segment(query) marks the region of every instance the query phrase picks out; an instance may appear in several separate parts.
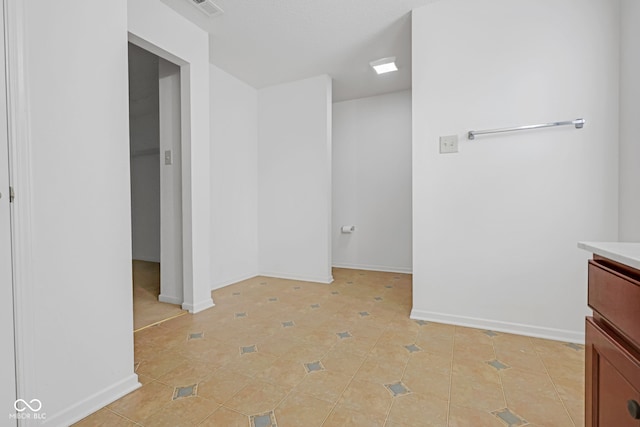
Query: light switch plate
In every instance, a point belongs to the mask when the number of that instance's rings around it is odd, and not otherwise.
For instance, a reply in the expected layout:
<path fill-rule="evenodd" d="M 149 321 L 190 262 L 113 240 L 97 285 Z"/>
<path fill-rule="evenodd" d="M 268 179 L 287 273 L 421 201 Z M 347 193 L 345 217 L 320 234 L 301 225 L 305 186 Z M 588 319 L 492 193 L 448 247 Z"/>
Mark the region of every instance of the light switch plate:
<path fill-rule="evenodd" d="M 440 136 L 440 154 L 453 153 L 458 153 L 458 135 L 450 135 L 448 136 Z"/>
<path fill-rule="evenodd" d="M 164 153 L 164 164 L 167 165 L 172 165 L 172 151 L 170 150 L 166 150 Z"/>

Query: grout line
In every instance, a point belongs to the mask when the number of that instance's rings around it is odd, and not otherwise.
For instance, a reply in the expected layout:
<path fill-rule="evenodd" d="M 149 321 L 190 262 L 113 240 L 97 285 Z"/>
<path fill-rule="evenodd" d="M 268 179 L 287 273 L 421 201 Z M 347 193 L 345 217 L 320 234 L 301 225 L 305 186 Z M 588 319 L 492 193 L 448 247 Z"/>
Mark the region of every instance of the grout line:
<path fill-rule="evenodd" d="M 452 391 L 453 367 L 455 355 L 456 333 L 458 326 L 454 326 L 453 335 L 453 339 L 451 357 L 449 377 L 449 390 L 448 395 L 447 410 L 446 425 L 449 426 L 450 414 L 451 403 Z"/>
<path fill-rule="evenodd" d="M 535 345 L 533 345 L 533 348 L 545 369 L 545 372 L 553 386 L 556 393 L 558 399 L 562 405 L 567 415 L 571 421 L 574 427 L 577 427 L 575 422 L 568 409 L 564 401 L 561 397 L 556 386 L 555 382 L 549 373 L 548 369 L 544 360 L 540 355 Z"/>
<path fill-rule="evenodd" d="M 182 312 L 176 315 L 174 315 L 170 317 L 156 322 L 139 328 L 134 330 L 133 332 L 135 333 L 143 330 L 160 324 L 165 322 L 182 316 L 188 314 L 187 310 Z"/>

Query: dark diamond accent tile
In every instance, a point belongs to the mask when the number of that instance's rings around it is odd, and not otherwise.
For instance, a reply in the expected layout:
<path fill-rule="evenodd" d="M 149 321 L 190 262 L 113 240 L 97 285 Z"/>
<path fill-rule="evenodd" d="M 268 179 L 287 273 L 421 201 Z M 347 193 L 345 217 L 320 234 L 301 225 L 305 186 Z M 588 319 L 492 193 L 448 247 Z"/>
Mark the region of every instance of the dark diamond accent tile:
<path fill-rule="evenodd" d="M 424 326 L 429 324 L 430 323 L 424 320 L 415 320 L 416 323 L 421 326 Z"/>
<path fill-rule="evenodd" d="M 347 331 L 344 332 L 341 332 L 337 333 L 338 337 L 341 339 L 349 338 L 353 336 Z"/>
<path fill-rule="evenodd" d="M 410 393 L 411 391 L 401 382 L 396 382 L 398 383 L 389 384 L 385 384 L 385 386 L 391 393 L 393 397 L 399 396 Z"/>
<path fill-rule="evenodd" d="M 493 331 L 489 330 L 483 332 L 484 334 L 490 337 L 494 337 L 499 335 L 499 334 Z"/>
<path fill-rule="evenodd" d="M 336 295 L 340 293 L 337 291 L 332 291 L 331 293 L 332 295 Z"/>
<path fill-rule="evenodd" d="M 418 346 L 415 344 L 412 344 L 404 346 L 410 353 L 419 352 L 423 350 Z"/>
<path fill-rule="evenodd" d="M 278 301 L 278 298 L 276 297 L 271 297 L 267 300 L 270 302 L 274 302 Z"/>
<path fill-rule="evenodd" d="M 364 276 L 367 274 L 363 273 L 359 273 L 360 276 Z"/>
<path fill-rule="evenodd" d="M 394 287 L 391 285 L 387 285 L 384 287 L 389 289 Z"/>
<path fill-rule="evenodd" d="M 315 361 L 317 362 L 305 363 L 304 365 L 307 372 L 310 373 L 325 370 L 324 366 L 322 365 L 320 361 Z"/>
<path fill-rule="evenodd" d="M 400 277 L 398 276 L 394 276 L 394 279 L 400 279 Z"/>
<path fill-rule="evenodd" d="M 490 412 L 494 415 L 506 423 L 508 427 L 516 427 L 525 425 L 528 422 L 514 413 L 508 408 L 504 408 L 504 409 L 496 411 Z"/>
<path fill-rule="evenodd" d="M 273 411 L 258 415 L 254 415 L 250 416 L 250 427 L 277 427 L 277 425 Z"/>
<path fill-rule="evenodd" d="M 284 328 L 292 327 L 296 326 L 295 325 L 293 321 L 286 321 L 281 323 Z"/>
<path fill-rule="evenodd" d="M 496 359 L 486 362 L 486 363 L 494 368 L 499 371 L 502 370 L 504 370 L 510 368 L 510 366 L 503 363 Z"/>
<path fill-rule="evenodd" d="M 320 307 L 320 305 L 318 304 L 313 304 L 312 303 L 311 308 L 315 309 Z"/>
<path fill-rule="evenodd" d="M 375 299 L 374 300 L 378 301 L 382 301 L 383 299 L 382 297 L 378 296 L 377 296 L 373 298 Z"/>
<path fill-rule="evenodd" d="M 195 333 L 190 333 L 188 337 L 188 340 L 201 339 L 203 338 L 203 332 L 197 332 Z"/>
<path fill-rule="evenodd" d="M 250 353 L 254 353 L 258 351 L 256 345 L 252 345 L 250 346 L 241 346 L 240 349 L 240 353 L 241 355 Z"/>
<path fill-rule="evenodd" d="M 238 312 L 240 313 L 235 313 L 235 318 L 243 318 L 247 317 L 247 313 L 245 312 Z"/>
<path fill-rule="evenodd" d="M 584 350 L 584 346 L 578 344 L 572 343 L 565 343 L 564 345 L 576 351 L 580 351 Z"/>
<path fill-rule="evenodd" d="M 298 290 L 302 288 L 299 286 L 294 286 L 293 288 L 294 290 Z"/>
<path fill-rule="evenodd" d="M 234 296 L 238 296 L 242 294 L 239 292 L 233 292 L 232 295 Z"/>
<path fill-rule="evenodd" d="M 260 282 L 260 285 L 267 285 L 267 282 Z"/>
<path fill-rule="evenodd" d="M 194 384 L 189 386 L 183 387 L 175 387 L 173 396 L 173 400 L 194 396 L 197 394 L 197 384 Z"/>
<path fill-rule="evenodd" d="M 345 283 L 349 284 L 353 284 L 353 281 L 348 281 Z"/>
<path fill-rule="evenodd" d="M 365 317 L 370 315 L 371 314 L 365 311 L 361 311 L 363 312 L 359 312 L 359 314 L 361 317 Z"/>

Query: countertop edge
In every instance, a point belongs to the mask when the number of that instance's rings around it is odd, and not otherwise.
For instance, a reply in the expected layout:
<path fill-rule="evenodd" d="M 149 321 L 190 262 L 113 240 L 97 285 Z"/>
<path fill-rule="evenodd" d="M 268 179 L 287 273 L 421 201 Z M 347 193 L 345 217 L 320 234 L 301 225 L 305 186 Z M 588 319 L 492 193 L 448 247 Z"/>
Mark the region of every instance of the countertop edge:
<path fill-rule="evenodd" d="M 640 270 L 640 260 L 638 248 L 640 248 L 640 243 L 607 242 L 578 242 L 578 248 L 583 249 L 626 265 L 633 268 Z M 625 248 L 633 248 L 633 251 L 629 250 L 625 250 Z"/>

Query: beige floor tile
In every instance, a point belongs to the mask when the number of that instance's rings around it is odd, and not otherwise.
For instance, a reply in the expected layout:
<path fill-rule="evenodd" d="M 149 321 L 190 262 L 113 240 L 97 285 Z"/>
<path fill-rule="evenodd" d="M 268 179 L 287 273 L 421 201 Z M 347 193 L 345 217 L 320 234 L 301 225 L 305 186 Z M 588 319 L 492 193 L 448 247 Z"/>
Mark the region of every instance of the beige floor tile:
<path fill-rule="evenodd" d="M 187 385 L 201 382 L 215 371 L 215 367 L 209 363 L 189 360 L 184 362 L 175 368 L 158 378 L 158 382 L 160 382 L 173 387 Z"/>
<path fill-rule="evenodd" d="M 559 397 L 553 384 L 549 376 L 544 373 L 533 373 L 515 368 L 511 368 L 500 372 L 501 379 L 507 401 L 512 398 L 520 398 L 521 400 L 534 399 L 544 397 L 557 400 Z"/>
<path fill-rule="evenodd" d="M 121 415 L 134 421 L 139 422 L 150 416 L 160 410 L 171 402 L 174 393 L 174 389 L 166 385 L 156 382 L 146 384 L 113 403 L 107 406 L 108 408 Z"/>
<path fill-rule="evenodd" d="M 540 357 L 533 349 L 529 350 L 513 348 L 507 348 L 503 346 L 495 349 L 496 353 L 496 358 L 502 363 L 518 369 L 539 373 L 546 373 L 546 369 Z"/>
<path fill-rule="evenodd" d="M 244 354 L 224 366 L 225 369 L 233 370 L 248 376 L 256 376 L 260 374 L 275 362 L 277 358 L 271 355 L 263 353 L 258 350 L 258 352 Z"/>
<path fill-rule="evenodd" d="M 448 354 L 438 354 L 430 353 L 426 351 L 412 353 L 406 367 L 407 370 L 413 370 L 416 372 L 423 372 L 432 371 L 446 375 L 450 375 L 453 361 L 453 357 L 452 353 Z"/>
<path fill-rule="evenodd" d="M 509 404 L 509 408 L 530 423 L 537 424 L 541 426 L 556 427 L 573 426 L 573 423 L 564 405 L 557 399 L 552 399 L 545 397 L 536 397 L 535 399 L 525 398 L 521 396 L 509 396 L 507 399 Z"/>
<path fill-rule="evenodd" d="M 498 384 L 487 382 L 483 383 L 471 382 L 462 377 L 452 376 L 451 395 L 451 404 L 463 407 L 471 408 L 489 412 L 506 407 L 506 404 L 502 387 Z"/>
<path fill-rule="evenodd" d="M 300 383 L 304 379 L 307 374 L 303 364 L 299 362 L 292 362 L 291 360 L 284 358 L 278 358 L 271 365 L 257 375 L 256 378 L 289 389 L 294 387 Z"/>
<path fill-rule="evenodd" d="M 459 360 L 470 360 L 482 362 L 492 360 L 496 358 L 495 350 L 492 344 L 482 344 L 475 342 L 469 342 L 456 336 L 454 347 L 454 361 Z"/>
<path fill-rule="evenodd" d="M 393 402 L 388 416 L 389 422 L 397 421 L 408 427 L 447 427 L 448 400 L 444 399 L 440 399 L 433 396 L 424 396 L 417 393 L 413 393 L 393 398 Z"/>
<path fill-rule="evenodd" d="M 362 355 L 345 350 L 343 347 L 333 347 L 321 360 L 322 363 L 327 370 L 336 372 L 351 376 L 355 374 L 361 367 L 365 359 Z"/>
<path fill-rule="evenodd" d="M 274 409 L 287 395 L 288 390 L 273 384 L 262 381 L 254 380 L 238 392 L 229 400 L 225 404 L 226 407 L 237 411 L 246 415 L 252 415 L 261 414 Z"/>
<path fill-rule="evenodd" d="M 294 393 L 298 392 L 307 394 L 314 397 L 331 402 L 336 402 L 351 380 L 351 376 L 336 372 L 326 370 L 324 371 L 314 372 L 307 374 L 301 383 L 294 389 Z"/>
<path fill-rule="evenodd" d="M 416 344 L 428 353 L 444 355 L 445 356 L 451 356 L 454 348 L 454 337 L 447 335 L 420 335 L 420 332 L 416 339 Z"/>
<path fill-rule="evenodd" d="M 457 405 L 451 405 L 449 409 L 449 427 L 505 427 L 505 424 L 495 416 L 488 412 L 472 408 L 456 406 Z"/>
<path fill-rule="evenodd" d="M 213 400 L 222 404 L 226 402 L 234 396 L 239 391 L 248 384 L 254 380 L 250 377 L 224 368 L 220 368 L 204 380 L 198 384 L 198 395 L 208 399 Z"/>
<path fill-rule="evenodd" d="M 453 368 L 453 375 L 461 379 L 466 379 L 471 382 L 478 383 L 486 383 L 501 384 L 499 372 L 496 368 L 488 364 L 487 361 L 474 360 L 470 359 L 456 359 L 453 363 L 452 370 Z"/>
<path fill-rule="evenodd" d="M 381 427 L 385 425 L 385 419 L 386 415 L 380 415 L 369 411 L 363 412 L 359 412 L 339 404 L 333 410 L 323 425 L 323 427 Z"/>
<path fill-rule="evenodd" d="M 197 425 L 217 409 L 220 405 L 216 402 L 196 396 L 174 400 L 158 411 L 149 416 L 141 422 L 142 425 L 152 427 L 176 427 Z"/>
<path fill-rule="evenodd" d="M 79 423 L 74 424 L 75 427 L 132 427 L 136 425 L 135 423 L 115 413 L 108 409 L 104 408 L 78 422 Z"/>
<path fill-rule="evenodd" d="M 366 359 L 362 364 L 355 376 L 355 379 L 361 381 L 366 381 L 384 385 L 385 384 L 397 382 L 401 380 L 404 372 L 405 365 L 401 363 L 387 363 L 379 359 Z"/>
<path fill-rule="evenodd" d="M 413 369 L 406 369 L 402 381 L 412 392 L 421 394 L 427 396 L 432 396 L 440 399 L 449 400 L 451 378 L 449 374 L 444 374 L 433 371 L 421 371 Z"/>
<path fill-rule="evenodd" d="M 282 427 L 291 426 L 320 427 L 334 406 L 332 403 L 307 395 L 300 393 L 291 393 L 275 410 L 275 415 L 278 425 Z"/>
<path fill-rule="evenodd" d="M 157 379 L 184 363 L 187 359 L 183 357 L 178 353 L 174 352 L 166 352 L 157 354 L 154 358 L 141 361 L 139 367 L 138 365 L 137 373 L 144 375 L 151 378 Z"/>
<path fill-rule="evenodd" d="M 224 407 L 220 407 L 208 417 L 198 425 L 204 427 L 249 427 L 249 420 L 248 416 Z"/>
<path fill-rule="evenodd" d="M 343 406 L 362 413 L 372 413 L 379 416 L 383 416 L 387 414 L 393 398 L 390 392 L 381 384 L 374 384 L 366 381 L 353 380 L 349 384 L 340 398 L 339 403 Z"/>

